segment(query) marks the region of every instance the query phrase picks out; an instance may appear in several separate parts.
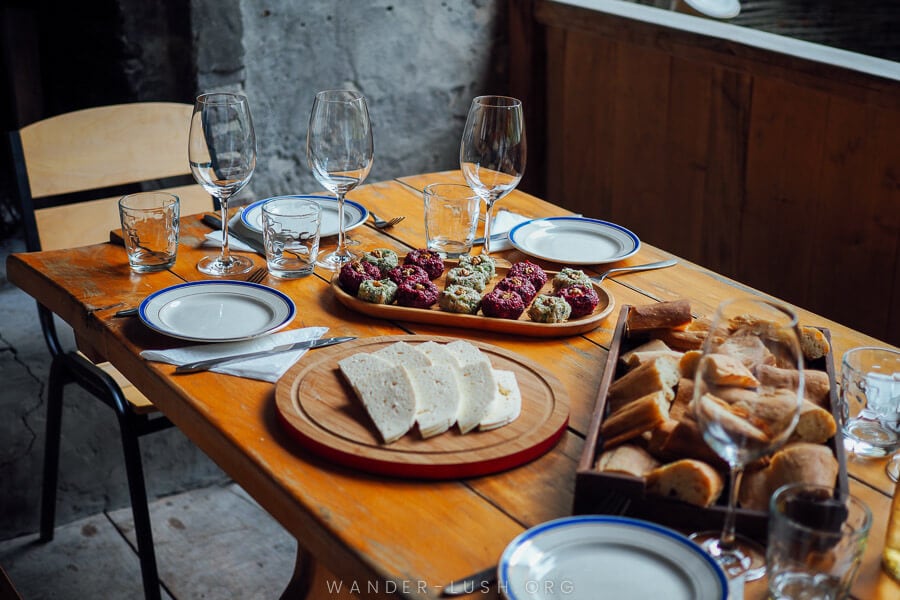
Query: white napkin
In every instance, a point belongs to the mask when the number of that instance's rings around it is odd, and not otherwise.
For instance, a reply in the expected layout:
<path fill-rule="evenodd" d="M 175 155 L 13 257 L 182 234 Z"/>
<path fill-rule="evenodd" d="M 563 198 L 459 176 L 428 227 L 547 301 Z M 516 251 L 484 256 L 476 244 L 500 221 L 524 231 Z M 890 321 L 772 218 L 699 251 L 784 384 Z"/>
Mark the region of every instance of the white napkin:
<path fill-rule="evenodd" d="M 203 344 L 167 350 L 147 350 L 140 353 L 141 357 L 147 360 L 169 363 L 178 366 L 192 362 L 239 354 L 268 350 L 276 346 L 319 338 L 328 331 L 328 327 L 310 327 L 281 332 L 244 341 L 235 342 Z M 306 353 L 309 349 L 302 349 L 288 352 L 281 352 L 245 360 L 226 363 L 212 368 L 214 372 L 274 382 Z"/>
<path fill-rule="evenodd" d="M 243 207 L 229 220 L 229 231 L 234 231 L 246 239 L 251 236 L 258 237 L 261 242 L 262 236 L 258 232 L 250 230 L 244 224 L 241 218 Z M 207 247 L 221 247 L 222 243 L 222 232 L 220 228 L 219 230 L 208 232 L 205 236 L 205 241 L 203 245 Z M 230 235 L 228 236 L 229 244 L 229 248 L 235 250 L 240 251 L 255 252 L 254 248 Z"/>
<path fill-rule="evenodd" d="M 512 245 L 508 238 L 508 236 L 498 240 L 495 236 L 502 233 L 508 233 L 515 226 L 532 218 L 523 216 L 505 209 L 500 209 L 494 217 L 491 224 L 491 251 L 500 251 L 510 249 Z"/>

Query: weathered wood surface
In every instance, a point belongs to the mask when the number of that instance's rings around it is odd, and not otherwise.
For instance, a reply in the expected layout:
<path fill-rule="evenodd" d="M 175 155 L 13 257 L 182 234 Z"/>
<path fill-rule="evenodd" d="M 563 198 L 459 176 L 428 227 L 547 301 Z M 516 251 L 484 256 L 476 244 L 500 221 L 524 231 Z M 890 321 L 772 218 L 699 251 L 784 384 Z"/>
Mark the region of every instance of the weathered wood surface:
<path fill-rule="evenodd" d="M 597 1 L 592 10 L 550 0 L 510 3 L 517 51 L 510 62 L 513 91 L 542 110 L 530 113 L 529 136 L 543 148 L 543 161 L 527 166 L 541 171 L 526 182 L 535 193 L 573 211 L 623 224 L 647 242 L 895 344 L 900 343 L 900 150 L 900 64 L 844 53 L 802 43 L 802 53 L 789 53 L 799 43 L 761 34 L 718 22 L 620 2 Z M 627 7 L 628 18 L 609 12 L 617 5 Z"/>
<path fill-rule="evenodd" d="M 365 597 L 438 597 L 441 585 L 495 563 L 506 544 L 525 528 L 571 512 L 575 472 L 615 322 L 614 315 L 588 334 L 555 340 L 378 320 L 350 310 L 336 301 L 329 289 L 329 271 L 295 281 L 270 279 L 266 283 L 289 294 L 298 305 L 298 315 L 290 327 L 329 325 L 329 335 L 377 336 L 402 334 L 447 335 L 487 342 L 519 354 L 548 368 L 560 379 L 570 400 L 570 429 L 552 451 L 527 465 L 496 475 L 461 481 L 417 482 L 378 477 L 336 466 L 307 453 L 278 425 L 273 384 L 209 373 L 172 376 L 173 366 L 142 361 L 136 354 L 142 349 L 171 347 L 179 343 L 147 330 L 136 319 L 113 319 L 112 314 L 123 305 L 133 305 L 149 292 L 182 281 L 202 278 L 193 265 L 205 252 L 197 249 L 206 229 L 194 219 L 185 219 L 183 242 L 177 263 L 171 271 L 141 277 L 129 273 L 123 249 L 107 244 L 79 250 L 13 255 L 8 262 L 9 279 L 66 319 L 82 337 L 109 359 L 191 438 L 309 550 L 346 585 L 357 581 Z M 641 304 L 661 299 L 689 298 L 696 313 L 709 314 L 720 300 L 756 291 L 684 260 L 676 268 L 626 275 L 603 283 L 619 304 Z M 389 247 L 402 252 L 424 245 L 421 190 L 427 182 L 459 180 L 459 172 L 446 172 L 366 185 L 350 196 L 383 216 L 406 215 L 404 222 L 384 232 L 369 226 L 353 230 L 363 249 Z M 900 587 L 880 572 L 877 559 L 884 537 L 874 530 L 864 569 L 853 592 L 860 598 L 888 598 L 900 593 Z M 850 470 L 880 521 L 886 520 L 889 497 L 882 462 L 851 466 Z M 831 328 L 836 357 L 853 346 L 884 343 L 805 310 L 799 310 L 803 323 Z M 524 193 L 515 191 L 498 204 L 532 217 L 566 214 L 565 210 Z M 646 244 L 638 254 L 622 263 L 640 264 L 672 255 Z M 748 589 L 747 598 L 763 597 L 763 587 L 756 583 Z M 512 262 L 526 257 L 513 249 L 502 254 Z"/>

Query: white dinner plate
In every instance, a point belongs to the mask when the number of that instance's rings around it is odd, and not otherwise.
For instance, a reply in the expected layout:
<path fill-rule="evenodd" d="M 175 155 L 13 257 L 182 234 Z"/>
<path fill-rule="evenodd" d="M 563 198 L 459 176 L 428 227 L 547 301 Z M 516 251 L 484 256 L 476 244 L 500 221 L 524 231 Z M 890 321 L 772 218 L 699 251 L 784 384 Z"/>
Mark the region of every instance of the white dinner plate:
<path fill-rule="evenodd" d="M 285 326 L 293 319 L 296 309 L 291 299 L 281 292 L 259 284 L 237 281 L 198 281 L 176 285 L 153 293 L 142 302 L 139 308 L 139 316 L 146 325 L 159 332 L 180 339 L 205 342 L 229 342 L 252 338 L 275 331 Z"/>
<path fill-rule="evenodd" d="M 601 220 L 573 216 L 571 217 L 552 217 L 527 221 L 516 226 L 509 232 L 509 239 L 513 246 L 531 256 L 559 263 L 583 265 L 589 265 L 615 262 L 629 257 L 637 252 L 640 246 L 640 241 L 636 235 L 624 227 Z"/>
<path fill-rule="evenodd" d="M 508 600 L 576 598 L 614 598 L 618 600 L 726 600 L 728 585 L 724 572 L 709 555 L 683 535 L 655 524 L 629 518 L 587 515 L 564 518 L 544 523 L 522 533 L 511 542 L 502 555 L 498 566 L 500 590 Z"/>
<path fill-rule="evenodd" d="M 688 5 L 697 11 L 711 17 L 722 19 L 727 19 L 735 17 L 741 12 L 741 6 L 739 0 L 684 0 Z"/>
<path fill-rule="evenodd" d="M 322 220 L 320 230 L 321 237 L 337 235 L 339 230 L 337 199 L 329 196 L 301 195 L 292 195 L 287 197 L 313 200 L 319 204 L 322 210 Z M 364 223 L 368 217 L 368 210 L 362 205 L 351 200 L 345 199 L 344 206 L 344 215 L 345 231 L 348 231 Z M 262 233 L 262 205 L 271 198 L 267 198 L 249 205 L 242 212 L 241 219 L 245 226 L 258 233 Z"/>

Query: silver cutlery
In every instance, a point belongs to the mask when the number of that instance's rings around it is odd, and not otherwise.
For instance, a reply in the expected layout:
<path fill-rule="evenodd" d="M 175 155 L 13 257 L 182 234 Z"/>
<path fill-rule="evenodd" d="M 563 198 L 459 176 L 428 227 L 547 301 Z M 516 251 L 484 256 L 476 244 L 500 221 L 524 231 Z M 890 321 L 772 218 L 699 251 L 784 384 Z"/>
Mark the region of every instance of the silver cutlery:
<path fill-rule="evenodd" d="M 380 218 L 376 215 L 371 212 L 369 213 L 373 220 L 374 226 L 378 229 L 386 229 L 395 225 L 405 219 L 405 216 L 400 216 L 392 218 L 387 220 Z"/>
<path fill-rule="evenodd" d="M 604 272 L 600 276 L 590 278 L 599 285 L 604 279 L 613 274 L 617 274 L 658 269 L 673 266 L 678 262 L 675 258 L 661 261 L 639 265 L 610 269 Z"/>
<path fill-rule="evenodd" d="M 215 366 L 233 361 L 244 360 L 256 357 L 266 356 L 278 353 L 303 349 L 308 349 L 328 346 L 354 340 L 356 337 L 345 336 L 304 341 L 276 346 L 268 350 L 239 354 L 193 362 L 182 365 L 176 368 L 175 373 L 190 373 L 208 370 Z"/>

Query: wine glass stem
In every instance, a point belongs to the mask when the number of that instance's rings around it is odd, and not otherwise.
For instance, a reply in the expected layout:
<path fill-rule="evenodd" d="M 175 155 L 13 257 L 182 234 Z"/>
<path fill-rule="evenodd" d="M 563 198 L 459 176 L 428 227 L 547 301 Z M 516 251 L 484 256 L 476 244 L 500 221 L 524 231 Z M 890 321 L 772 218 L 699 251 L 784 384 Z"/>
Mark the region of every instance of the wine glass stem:
<path fill-rule="evenodd" d="M 484 199 L 485 205 L 485 216 L 484 239 L 484 244 L 482 252 L 487 255 L 491 253 L 491 236 L 492 214 L 492 209 L 498 195 L 492 193 Z"/>
<path fill-rule="evenodd" d="M 337 194 L 338 220 L 338 244 L 335 253 L 338 256 L 342 257 L 348 254 L 346 243 L 346 236 L 344 228 L 344 205 L 346 192 L 339 192 Z"/>
<path fill-rule="evenodd" d="M 229 245 L 229 227 L 228 210 L 227 206 L 228 202 L 228 195 L 219 196 L 222 228 L 222 242 L 219 260 L 223 265 L 228 265 L 231 261 Z"/>
<path fill-rule="evenodd" d="M 736 547 L 735 542 L 735 528 L 736 516 L 735 511 L 741 482 L 743 475 L 743 468 L 736 466 L 730 466 L 730 477 L 729 502 L 719 544 L 722 549 L 728 551 L 732 550 Z"/>

